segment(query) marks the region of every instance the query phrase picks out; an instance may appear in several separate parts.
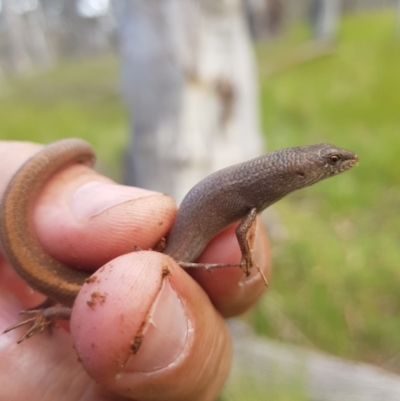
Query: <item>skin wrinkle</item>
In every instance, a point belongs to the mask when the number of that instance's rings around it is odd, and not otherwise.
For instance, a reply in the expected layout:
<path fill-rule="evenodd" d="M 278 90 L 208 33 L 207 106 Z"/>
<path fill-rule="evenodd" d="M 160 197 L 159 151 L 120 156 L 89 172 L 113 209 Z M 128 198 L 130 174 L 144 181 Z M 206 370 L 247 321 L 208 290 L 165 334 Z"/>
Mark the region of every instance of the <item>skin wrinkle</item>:
<path fill-rule="evenodd" d="M 85 219 L 90 219 L 101 215 L 108 212 L 112 209 L 119 206 L 123 206 L 130 203 L 134 204 L 138 202 L 142 202 L 145 200 L 147 200 L 155 198 L 160 198 L 160 196 L 166 196 L 168 195 L 164 195 L 153 193 L 155 194 L 141 196 L 137 198 L 127 199 L 124 201 L 116 203 L 110 206 L 106 207 L 102 210 L 98 212 L 94 213 L 89 216 L 79 216 L 79 218 Z M 78 189 L 77 193 L 80 190 Z M 102 183 L 101 181 L 98 182 Z M 74 200 L 73 198 L 72 203 Z M 88 184 L 83 184 L 86 185 Z"/>
<path fill-rule="evenodd" d="M 99 212 L 92 215 L 87 218 L 88 220 L 102 215 L 107 213 L 114 208 L 118 207 L 119 206 L 123 206 L 128 204 L 132 204 L 136 203 L 140 201 L 141 202 L 144 200 L 148 200 L 154 198 L 160 198 L 158 197 L 163 196 L 167 197 L 167 195 L 163 195 L 157 194 L 159 195 L 150 195 L 137 198 L 133 199 L 129 199 L 111 206 Z"/>
<path fill-rule="evenodd" d="M 137 201 L 142 201 L 145 199 L 154 198 L 160 198 L 159 194 L 153 196 L 145 197 L 137 199 L 132 200 L 128 200 L 122 203 L 112 206 L 105 210 L 95 215 L 91 216 L 88 220 L 99 217 L 104 214 L 108 213 L 114 209 L 118 210 L 118 206 L 120 206 L 137 203 Z M 149 212 L 148 212 L 144 214 L 139 212 L 140 213 L 136 213 L 136 211 L 131 210 L 130 213 L 134 214 L 135 218 L 138 222 L 143 221 L 144 221 L 148 222 L 149 217 L 150 217 L 154 214 Z M 155 228 L 159 227 L 160 226 L 159 221 L 159 219 L 156 220 Z M 121 221 L 122 222 L 117 222 L 123 226 L 124 226 L 125 222 Z M 164 214 L 167 216 L 171 213 L 168 212 Z M 166 194 L 165 197 L 167 198 Z"/>

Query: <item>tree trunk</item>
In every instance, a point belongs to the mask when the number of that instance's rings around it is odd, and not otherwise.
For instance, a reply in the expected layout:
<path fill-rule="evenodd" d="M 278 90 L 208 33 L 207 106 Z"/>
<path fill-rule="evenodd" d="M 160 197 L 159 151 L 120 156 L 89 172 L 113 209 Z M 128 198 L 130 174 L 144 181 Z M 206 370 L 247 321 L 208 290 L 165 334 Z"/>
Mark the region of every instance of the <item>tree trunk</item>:
<path fill-rule="evenodd" d="M 341 0 L 312 0 L 311 5 L 311 21 L 314 37 L 315 39 L 322 40 L 333 40 L 335 37 L 337 29 L 338 21 L 340 14 Z"/>
<path fill-rule="evenodd" d="M 260 136 L 256 74 L 252 50 L 241 1 L 217 2 L 213 0 L 119 0 L 115 5 L 119 28 L 122 60 L 122 90 L 128 105 L 134 139 L 130 145 L 126 162 L 126 183 L 171 194 L 179 202 L 192 185 L 211 172 L 231 164 L 259 155 L 263 148 Z"/>
<path fill-rule="evenodd" d="M 25 73 L 31 69 L 32 65 L 24 40 L 24 33 L 23 18 L 22 14 L 18 13 L 13 9 L 12 0 L 3 0 L 3 15 L 6 22 L 7 30 L 7 44 L 10 63 L 10 69 L 12 73 L 19 74 Z"/>
<path fill-rule="evenodd" d="M 41 3 L 39 2 L 35 10 L 28 12 L 25 17 L 26 33 L 26 38 L 27 46 L 30 51 L 34 65 L 42 69 L 49 69 L 55 64 L 55 56 L 47 38 L 45 30 L 46 22 Z"/>

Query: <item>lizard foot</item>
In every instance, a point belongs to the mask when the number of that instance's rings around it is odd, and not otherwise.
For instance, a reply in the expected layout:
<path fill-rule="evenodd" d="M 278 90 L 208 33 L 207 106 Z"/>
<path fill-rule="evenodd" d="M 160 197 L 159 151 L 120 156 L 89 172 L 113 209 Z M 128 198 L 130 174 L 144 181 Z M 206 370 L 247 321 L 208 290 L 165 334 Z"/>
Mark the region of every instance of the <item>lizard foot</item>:
<path fill-rule="evenodd" d="M 244 272 L 247 278 L 250 274 L 250 270 L 252 267 L 256 267 L 266 286 L 266 287 L 270 287 L 267 279 L 265 275 L 258 265 L 253 261 L 251 254 L 249 255 L 243 255 L 240 264 L 240 266 Z"/>
<path fill-rule="evenodd" d="M 247 278 L 250 274 L 250 271 L 251 269 L 254 265 L 251 254 L 247 254 L 245 255 L 243 254 L 241 259 L 240 266 L 244 272 Z"/>
<path fill-rule="evenodd" d="M 42 309 L 24 310 L 19 313 L 22 314 L 33 315 L 33 316 L 23 321 L 11 326 L 6 329 L 3 333 L 7 333 L 15 329 L 25 325 L 32 324 L 25 333 L 17 342 L 19 345 L 22 341 L 31 337 L 35 334 L 43 332 L 46 327 L 51 327 L 55 320 L 64 319 L 70 319 L 71 309 L 63 306 L 56 306 Z"/>

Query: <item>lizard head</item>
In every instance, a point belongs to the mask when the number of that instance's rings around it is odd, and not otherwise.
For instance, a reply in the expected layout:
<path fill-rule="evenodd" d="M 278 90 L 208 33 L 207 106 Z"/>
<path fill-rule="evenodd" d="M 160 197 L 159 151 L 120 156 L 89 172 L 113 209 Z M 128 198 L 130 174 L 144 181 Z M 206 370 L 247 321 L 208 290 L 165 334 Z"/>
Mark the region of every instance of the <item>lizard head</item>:
<path fill-rule="evenodd" d="M 314 161 L 324 173 L 330 176 L 347 171 L 358 163 L 358 156 L 351 151 L 345 149 L 339 148 L 333 145 L 326 143 L 314 145 L 315 149 L 315 159 Z"/>
<path fill-rule="evenodd" d="M 253 172 L 250 182 L 253 187 L 250 193 L 252 199 L 248 200 L 260 211 L 292 192 L 314 184 L 320 181 L 346 171 L 350 169 L 358 163 L 358 156 L 354 153 L 348 150 L 340 148 L 330 144 L 322 143 L 317 145 L 294 147 L 280 150 L 273 152 L 249 162 Z M 256 168 L 253 166 L 259 163 L 263 164 L 264 169 Z M 244 185 L 248 185 L 249 180 L 247 178 Z"/>
<path fill-rule="evenodd" d="M 322 143 L 314 145 L 301 147 L 297 148 L 299 153 L 298 156 L 304 161 L 299 164 L 297 175 L 304 178 L 309 181 L 308 185 L 343 172 L 347 171 L 358 163 L 358 156 L 351 151 L 326 143 Z"/>

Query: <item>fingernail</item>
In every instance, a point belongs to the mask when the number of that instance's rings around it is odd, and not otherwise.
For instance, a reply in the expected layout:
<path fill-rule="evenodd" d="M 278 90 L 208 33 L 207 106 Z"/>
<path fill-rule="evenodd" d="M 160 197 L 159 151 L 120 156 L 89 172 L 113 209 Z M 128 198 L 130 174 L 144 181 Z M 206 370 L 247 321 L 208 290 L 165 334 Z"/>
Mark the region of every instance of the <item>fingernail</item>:
<path fill-rule="evenodd" d="M 80 219 L 93 217 L 115 206 L 126 202 L 143 198 L 157 194 L 156 192 L 146 190 L 134 187 L 130 187 L 121 185 L 104 183 L 99 181 L 94 181 L 85 184 L 76 191 L 71 200 L 71 210 L 76 217 Z"/>
<path fill-rule="evenodd" d="M 162 287 L 157 297 L 149 314 L 148 320 L 144 329 L 142 337 L 142 342 L 139 349 L 136 354 L 132 354 L 127 361 L 124 370 L 127 372 L 148 372 L 157 370 L 166 367 L 175 361 L 182 353 L 185 347 L 188 330 L 188 323 L 184 309 L 181 301 L 172 287 L 168 279 L 163 280 Z"/>

